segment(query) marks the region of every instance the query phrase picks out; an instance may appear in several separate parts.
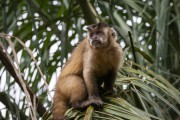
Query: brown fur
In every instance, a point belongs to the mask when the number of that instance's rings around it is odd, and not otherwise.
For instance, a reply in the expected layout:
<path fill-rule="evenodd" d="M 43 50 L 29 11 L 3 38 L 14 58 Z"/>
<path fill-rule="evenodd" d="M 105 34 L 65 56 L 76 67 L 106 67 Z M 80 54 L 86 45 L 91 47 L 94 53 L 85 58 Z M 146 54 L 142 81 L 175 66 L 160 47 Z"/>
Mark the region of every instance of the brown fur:
<path fill-rule="evenodd" d="M 103 48 L 97 48 L 91 45 L 90 46 L 89 38 L 85 38 L 73 52 L 71 57 L 70 58 L 70 59 L 65 65 L 61 72 L 59 79 L 57 83 L 54 97 L 53 114 L 53 119 L 58 120 L 65 119 L 64 116 L 65 111 L 70 107 L 79 108 L 87 107 L 87 106 L 92 104 L 93 105 L 101 106 L 103 103 L 100 97 L 99 92 L 99 88 L 104 82 L 104 89 L 105 91 L 114 89 L 113 88 L 113 87 L 117 72 L 120 61 L 121 61 L 122 51 L 118 44 L 117 44 L 115 39 L 116 39 L 113 35 L 113 30 L 106 24 L 101 23 L 94 25 L 90 26 L 91 28 L 90 33 L 94 30 L 100 29 L 104 31 L 106 36 L 108 37 L 106 43 L 101 47 Z"/>

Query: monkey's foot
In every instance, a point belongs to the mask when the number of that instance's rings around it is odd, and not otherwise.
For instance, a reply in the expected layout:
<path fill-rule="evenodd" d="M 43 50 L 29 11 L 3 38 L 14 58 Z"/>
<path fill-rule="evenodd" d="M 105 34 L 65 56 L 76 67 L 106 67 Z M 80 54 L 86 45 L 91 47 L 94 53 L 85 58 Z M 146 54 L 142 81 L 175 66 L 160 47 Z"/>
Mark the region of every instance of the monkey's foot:
<path fill-rule="evenodd" d="M 100 97 L 92 96 L 90 96 L 89 99 L 91 101 L 91 105 L 97 106 L 98 107 L 102 107 L 103 106 L 103 102 Z"/>
<path fill-rule="evenodd" d="M 71 107 L 75 109 L 79 109 L 80 107 L 80 109 L 85 108 L 91 105 L 99 107 L 102 107 L 103 103 L 103 102 L 100 97 L 92 96 L 90 97 L 88 97 L 90 98 L 86 100 L 81 102 L 75 102 L 71 104 Z"/>

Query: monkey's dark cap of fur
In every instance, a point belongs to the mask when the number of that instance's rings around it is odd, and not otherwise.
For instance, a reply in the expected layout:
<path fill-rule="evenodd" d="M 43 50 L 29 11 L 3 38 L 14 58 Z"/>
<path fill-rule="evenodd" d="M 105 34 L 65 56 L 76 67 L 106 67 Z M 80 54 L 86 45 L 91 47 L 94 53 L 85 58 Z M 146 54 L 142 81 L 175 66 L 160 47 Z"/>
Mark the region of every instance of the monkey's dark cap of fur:
<path fill-rule="evenodd" d="M 100 29 L 104 27 L 108 27 L 108 24 L 101 22 L 99 23 L 90 25 L 85 29 L 90 30 L 91 30 L 95 28 L 98 29 Z"/>

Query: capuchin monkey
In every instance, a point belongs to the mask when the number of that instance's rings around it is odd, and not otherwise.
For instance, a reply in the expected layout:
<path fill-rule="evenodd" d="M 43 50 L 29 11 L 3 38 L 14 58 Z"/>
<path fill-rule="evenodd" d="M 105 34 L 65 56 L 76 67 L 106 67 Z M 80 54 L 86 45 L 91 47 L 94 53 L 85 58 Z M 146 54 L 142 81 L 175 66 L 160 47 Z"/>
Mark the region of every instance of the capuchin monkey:
<path fill-rule="evenodd" d="M 119 67 L 122 56 L 122 50 L 119 45 L 116 41 L 116 34 L 115 30 L 104 23 L 97 23 L 99 24 L 94 24 L 87 27 L 87 37 L 83 41 L 79 43 L 78 47 L 74 49 L 70 58 L 66 63 L 62 70 L 56 85 L 54 97 L 53 110 L 53 120 L 66 120 L 64 115 L 67 109 L 71 107 L 74 108 L 83 108 L 92 105 L 99 107 L 103 106 L 103 102 L 100 97 L 100 88 L 103 88 L 103 91 L 113 91 L 113 87 Z"/>

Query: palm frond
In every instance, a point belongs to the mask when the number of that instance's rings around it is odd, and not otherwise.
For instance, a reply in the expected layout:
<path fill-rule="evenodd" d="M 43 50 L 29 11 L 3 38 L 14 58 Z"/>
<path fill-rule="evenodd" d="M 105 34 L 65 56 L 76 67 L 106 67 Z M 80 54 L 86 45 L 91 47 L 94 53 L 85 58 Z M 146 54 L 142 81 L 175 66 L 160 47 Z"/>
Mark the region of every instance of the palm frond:
<path fill-rule="evenodd" d="M 96 119 L 100 119 L 104 117 L 108 120 L 113 119 L 115 120 L 118 119 L 143 120 L 157 119 L 158 120 L 169 119 L 170 114 L 169 113 L 170 110 L 173 110 L 176 114 L 176 116 L 180 115 L 180 109 L 179 111 L 178 106 L 180 103 L 180 92 L 174 87 L 164 78 L 160 75 L 154 72 L 149 68 L 132 62 L 133 61 L 125 61 L 125 63 L 124 67 L 122 67 L 120 72 L 116 81 L 116 91 L 117 91 L 115 96 L 105 96 L 103 97 L 103 101 L 105 101 L 103 108 L 99 110 L 95 109 L 93 110 L 91 106 L 87 109 L 86 113 L 90 113 L 85 115 L 85 111 L 81 112 L 76 110 L 70 109 L 67 113 L 68 116 L 71 116 L 71 118 L 80 118 L 84 119 L 85 118 L 89 118 L 91 114 L 92 115 L 91 117 L 96 120 Z M 139 105 L 133 103 L 137 100 L 133 97 L 133 94 L 136 94 L 142 105 L 144 109 L 143 110 L 139 109 Z M 138 67 L 138 69 L 131 68 L 132 64 Z"/>

